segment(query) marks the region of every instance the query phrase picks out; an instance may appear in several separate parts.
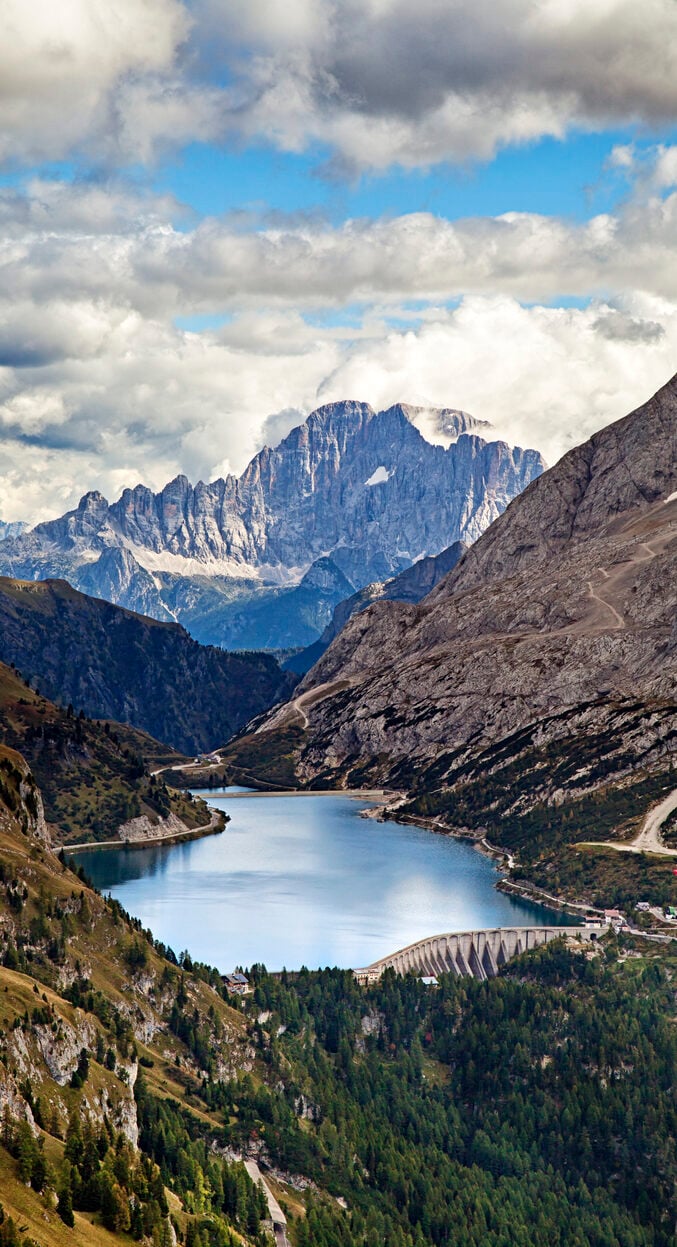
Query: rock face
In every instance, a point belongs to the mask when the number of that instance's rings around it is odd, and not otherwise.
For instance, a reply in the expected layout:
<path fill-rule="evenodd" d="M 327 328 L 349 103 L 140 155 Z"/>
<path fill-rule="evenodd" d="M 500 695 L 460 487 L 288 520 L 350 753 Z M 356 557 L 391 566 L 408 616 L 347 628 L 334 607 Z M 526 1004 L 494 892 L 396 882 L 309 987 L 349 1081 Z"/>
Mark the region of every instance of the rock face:
<path fill-rule="evenodd" d="M 230 586 L 226 597 L 247 602 L 264 586 L 296 586 L 312 565 L 328 556 L 351 590 L 394 576 L 420 558 L 437 554 L 455 541 L 473 542 L 520 491 L 541 473 L 545 465 L 539 453 L 483 439 L 488 427 L 462 412 L 395 406 L 379 413 L 364 403 L 340 402 L 318 409 L 275 449 L 263 448 L 241 475 L 194 486 L 180 475 L 157 494 L 140 484 L 111 505 L 97 491 L 86 494 L 75 511 L 0 544 L 0 572 L 26 579 L 65 577 L 78 588 L 161 619 L 191 619 L 191 626 L 200 627 L 202 597 L 211 632 L 200 639 L 228 643 L 229 629 L 216 613 L 204 577 L 217 577 Z M 321 632 L 330 616 L 319 611 L 315 636 Z M 295 635 L 286 644 L 303 644 L 313 637 Z M 269 619 L 275 621 L 277 607 L 271 593 Z"/>
<path fill-rule="evenodd" d="M 0 802 L 0 828 L 6 823 L 17 822 L 23 834 L 34 838 L 42 842 L 48 842 L 49 838 L 45 820 L 42 796 L 28 765 L 22 755 L 13 749 L 0 744 L 0 794 L 2 798 Z M 9 805 L 13 812 L 11 817 L 7 808 L 9 795 Z"/>
<path fill-rule="evenodd" d="M 628 782 L 639 772 L 669 766 L 677 747 L 677 377 L 641 409 L 595 435 L 531 485 L 418 606 L 380 600 L 352 617 L 296 691 L 294 703 L 270 716 L 258 732 L 296 726 L 304 731 L 296 768 L 302 780 L 348 783 L 379 780 L 436 796 L 431 805 L 453 822 L 489 817 L 510 789 L 514 808 L 562 800 L 562 793 L 591 791 L 612 777 Z M 444 792 L 464 794 L 456 803 L 437 799 Z M 502 777 L 491 790 L 488 776 Z"/>
<path fill-rule="evenodd" d="M 24 522 L 20 521 L 8 522 L 0 520 L 0 542 L 4 541 L 8 539 L 20 536 L 29 527 Z"/>
<path fill-rule="evenodd" d="M 160 599 L 156 582 L 149 572 L 139 564 L 130 551 L 126 547 L 111 546 L 105 548 L 95 563 L 83 564 L 77 577 L 79 587 L 83 592 L 113 603 L 123 603 L 127 609 L 165 621 L 175 621 L 175 616 Z"/>
<path fill-rule="evenodd" d="M 0 578 L 0 659 L 13 664 L 48 697 L 66 707 L 69 703 L 91 716 L 131 724 L 187 753 L 197 753 L 223 744 L 245 721 L 287 696 L 295 678 L 282 672 L 273 657 L 259 654 L 237 655 L 197 644 L 178 624 L 160 623 L 79 593 L 63 581 L 23 582 Z"/>

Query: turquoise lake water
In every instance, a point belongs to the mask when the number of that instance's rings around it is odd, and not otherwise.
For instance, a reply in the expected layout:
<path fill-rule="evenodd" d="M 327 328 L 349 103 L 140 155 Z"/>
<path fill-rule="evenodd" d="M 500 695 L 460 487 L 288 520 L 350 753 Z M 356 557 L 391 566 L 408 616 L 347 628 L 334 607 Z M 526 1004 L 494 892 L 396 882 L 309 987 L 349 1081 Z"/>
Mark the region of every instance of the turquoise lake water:
<path fill-rule="evenodd" d="M 74 857 L 101 892 L 110 893 L 162 941 L 224 971 L 262 961 L 270 969 L 363 966 L 418 939 L 441 932 L 514 925 L 555 925 L 568 920 L 552 910 L 496 892 L 497 871 L 493 863 L 469 844 L 411 826 L 360 818 L 365 802 L 342 796 L 240 796 L 235 799 L 226 789 L 201 793 L 210 803 L 226 810 L 232 819 L 222 834 L 172 846 L 90 851 Z"/>

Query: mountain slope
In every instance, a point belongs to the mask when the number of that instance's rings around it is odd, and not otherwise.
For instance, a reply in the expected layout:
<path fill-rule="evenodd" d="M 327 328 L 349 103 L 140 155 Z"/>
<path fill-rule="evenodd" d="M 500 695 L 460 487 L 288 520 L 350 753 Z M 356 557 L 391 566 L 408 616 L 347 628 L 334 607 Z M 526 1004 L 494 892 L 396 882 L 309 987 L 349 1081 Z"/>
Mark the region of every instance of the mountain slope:
<path fill-rule="evenodd" d="M 526 490 L 418 607 L 380 601 L 353 617 L 297 690 L 290 706 L 269 716 L 258 734 L 303 731 L 295 768 L 302 781 L 352 783 L 377 780 L 406 788 L 416 799 L 411 811 L 439 816 L 452 826 L 484 828 L 534 854 L 540 834 L 551 843 L 566 832 L 552 811 L 618 783 L 628 791 L 626 817 L 635 817 L 652 797 L 651 775 L 662 773 L 665 785 L 676 787 L 669 769 L 677 747 L 677 378 L 646 405 L 576 449 Z M 570 807 L 573 822 L 585 820 L 581 809 Z M 540 809 L 538 828 L 526 816 Z"/>
<path fill-rule="evenodd" d="M 31 768 L 30 784 L 38 781 L 41 797 L 27 799 L 27 805 L 33 805 L 40 835 L 58 842 L 117 839 L 122 831 L 130 839 L 140 839 L 149 834 L 181 834 L 209 825 L 210 811 L 202 800 L 168 789 L 162 781 L 154 779 L 145 768 L 149 762 L 156 767 L 183 760 L 145 734 L 115 723 L 94 722 L 70 708 L 63 710 L 26 685 L 17 671 L 0 663 L 0 740 L 27 759 Z M 7 798 L 7 790 L 0 785 L 0 794 Z"/>
<path fill-rule="evenodd" d="M 379 413 L 363 403 L 341 402 L 318 409 L 275 448 L 264 447 L 240 476 L 192 485 L 180 475 L 157 494 L 140 484 L 111 505 L 98 492 L 87 493 L 74 511 L 0 544 L 0 572 L 25 579 L 66 578 L 78 588 L 160 619 L 184 620 L 205 641 L 228 637 L 229 602 L 211 596 L 199 578 L 216 577 L 229 584 L 228 597 L 239 598 L 245 620 L 249 598 L 257 611 L 256 587 L 295 586 L 312 565 L 329 556 L 352 590 L 393 576 L 418 559 L 436 554 L 457 540 L 473 541 L 522 489 L 544 469 L 540 454 L 483 439 L 487 427 L 463 413 L 412 408 L 401 404 Z M 311 640 L 301 621 L 297 632 L 276 645 L 299 645 Z M 275 627 L 275 602 L 269 604 L 267 627 Z M 318 616 L 318 636 L 330 615 Z M 417 421 L 435 444 L 421 434 Z"/>
<path fill-rule="evenodd" d="M 3 1004 L 0 1025 L 0 1209 L 0 1240 L 4 1247 L 110 1247 L 135 1240 L 152 1244 L 201 1243 L 200 1220 L 206 1220 L 218 1243 L 228 1247 L 261 1244 L 262 1199 L 241 1167 L 224 1158 L 222 1115 L 194 1097 L 208 1079 L 224 1083 L 255 1069 L 256 1056 L 242 1015 L 228 1004 L 218 973 L 193 974 L 190 960 L 183 966 L 113 902 L 104 900 L 51 852 L 41 835 L 38 790 L 23 758 L 0 745 L 0 993 Z M 224 1182 L 238 1188 L 243 1198 L 233 1202 L 224 1199 Z"/>
<path fill-rule="evenodd" d="M 397 576 L 383 582 L 374 582 L 339 602 L 334 609 L 331 620 L 318 640 L 283 664 L 283 669 L 304 675 L 316 663 L 351 617 L 375 601 L 382 600 L 416 603 L 429 593 L 458 562 L 468 547 L 462 542 L 457 542 L 438 555 L 422 558 Z"/>
<path fill-rule="evenodd" d="M 14 664 L 51 699 L 83 709 L 87 715 L 131 724 L 187 753 L 206 751 L 224 742 L 248 719 L 284 697 L 293 685 L 293 677 L 281 672 L 274 658 L 258 654 L 233 655 L 195 643 L 177 624 L 158 622 L 79 593 L 63 581 L 23 582 L 0 577 L 0 659 Z"/>

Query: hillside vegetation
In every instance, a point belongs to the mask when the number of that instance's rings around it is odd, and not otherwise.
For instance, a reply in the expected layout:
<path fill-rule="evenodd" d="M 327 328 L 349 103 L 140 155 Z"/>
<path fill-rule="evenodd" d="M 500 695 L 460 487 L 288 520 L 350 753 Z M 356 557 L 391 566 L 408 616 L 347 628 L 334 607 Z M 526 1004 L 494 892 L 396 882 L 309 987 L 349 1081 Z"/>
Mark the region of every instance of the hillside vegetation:
<path fill-rule="evenodd" d="M 0 739 L 24 755 L 43 796 L 45 818 L 55 839 L 65 842 L 116 838 L 120 826 L 145 814 L 152 826 L 173 813 L 189 829 L 205 826 L 211 817 L 204 802 L 173 790 L 147 772 L 144 756 L 157 766 L 177 761 L 181 757 L 144 734 L 114 723 L 93 721 L 71 707 L 60 709 L 27 685 L 18 672 L 0 663 Z"/>
<path fill-rule="evenodd" d="M 282 672 L 273 656 L 257 653 L 230 654 L 214 647 L 198 645 L 178 624 L 162 623 L 78 592 L 64 581 L 25 582 L 0 577 L 0 660 L 17 665 L 33 686 L 64 707 L 70 703 L 91 717 L 127 723 L 182 752 L 195 754 L 222 745 L 250 719 L 288 695 L 296 677 Z"/>
<path fill-rule="evenodd" d="M 175 1242 L 175 1234 L 191 1246 L 208 1242 L 222 1247 L 265 1242 L 260 1229 L 264 1203 L 243 1169 L 220 1149 L 209 1159 L 210 1143 L 224 1142 L 223 1126 L 196 1099 L 203 1077 L 253 1070 L 255 1061 L 242 1017 L 225 1002 L 218 975 L 191 973 L 189 959 L 182 970 L 171 950 L 156 949 L 150 936 L 85 885 L 37 838 L 38 818 L 4 800 L 0 806 L 0 1089 L 0 1187 L 5 1219 L 0 1225 L 0 1241 L 5 1247 L 11 1215 L 18 1243 L 26 1233 L 39 1244 L 105 1244 L 130 1237 L 162 1245 Z M 1 748 L 3 775 L 13 766 L 15 792 L 31 781 L 21 757 Z M 163 1148 L 138 1146 L 162 1122 Z M 209 1238 L 202 1236 L 202 1220 L 209 1224 Z"/>

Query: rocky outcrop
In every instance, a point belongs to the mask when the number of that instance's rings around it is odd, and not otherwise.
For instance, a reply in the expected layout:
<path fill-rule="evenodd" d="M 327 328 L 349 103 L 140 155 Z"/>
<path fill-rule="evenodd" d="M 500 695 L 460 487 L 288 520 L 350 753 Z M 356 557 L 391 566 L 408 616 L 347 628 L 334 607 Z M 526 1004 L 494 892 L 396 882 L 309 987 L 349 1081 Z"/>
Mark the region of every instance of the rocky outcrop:
<path fill-rule="evenodd" d="M 138 613 L 163 621 L 175 621 L 175 616 L 163 602 L 156 580 L 134 557 L 126 547 L 111 546 L 105 548 L 97 560 L 82 567 L 77 576 L 77 587 L 83 592 L 123 606 Z"/>
<path fill-rule="evenodd" d="M 22 755 L 12 748 L 0 744 L 0 827 L 5 823 L 17 823 L 24 834 L 46 843 L 50 840 L 45 820 L 42 796 L 29 767 Z"/>
<path fill-rule="evenodd" d="M 371 582 L 386 580 L 422 558 L 439 553 L 455 541 L 473 542 L 523 488 L 543 471 L 543 460 L 536 451 L 509 447 L 505 442 L 484 440 L 487 427 L 463 412 L 395 406 L 378 413 L 365 403 L 343 402 L 321 407 L 273 449 L 264 447 L 241 475 L 194 486 L 181 475 L 156 494 L 142 484 L 127 490 L 111 506 L 99 492 L 86 493 L 75 510 L 24 535 L 0 543 L 0 571 L 26 580 L 63 576 L 78 588 L 161 619 L 176 618 L 202 628 L 201 639 L 219 642 L 219 624 L 224 616 L 223 634 L 229 636 L 226 615 L 235 613 L 223 599 L 221 615 L 205 600 L 205 610 L 210 614 L 209 635 L 199 609 L 204 577 L 219 577 L 232 585 L 229 593 L 246 621 L 249 599 L 255 606 L 257 587 L 297 585 L 309 568 L 328 556 L 353 591 Z M 277 644 L 299 645 L 313 638 L 296 634 Z M 327 623 L 320 608 L 316 636 Z M 194 583 L 193 605 L 183 605 Z"/>
<path fill-rule="evenodd" d="M 21 521 L 8 522 L 0 520 L 0 542 L 17 537 L 27 530 L 28 526 L 25 522 Z"/>
<path fill-rule="evenodd" d="M 297 724 L 305 729 L 296 767 L 301 779 L 317 782 L 378 780 L 430 793 L 456 789 L 485 770 L 485 810 L 504 799 L 501 792 L 487 789 L 486 774 L 513 760 L 515 792 L 526 807 L 537 800 L 558 801 L 563 790 L 580 790 L 657 765 L 670 766 L 677 743 L 677 377 L 646 405 L 576 449 L 526 490 L 418 606 L 380 600 L 352 618 L 296 691 L 294 703 L 270 716 L 259 732 Z M 529 784 L 520 788 L 518 760 L 528 758 Z"/>

